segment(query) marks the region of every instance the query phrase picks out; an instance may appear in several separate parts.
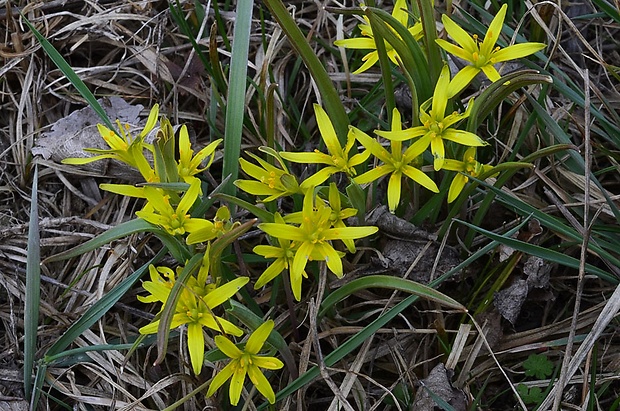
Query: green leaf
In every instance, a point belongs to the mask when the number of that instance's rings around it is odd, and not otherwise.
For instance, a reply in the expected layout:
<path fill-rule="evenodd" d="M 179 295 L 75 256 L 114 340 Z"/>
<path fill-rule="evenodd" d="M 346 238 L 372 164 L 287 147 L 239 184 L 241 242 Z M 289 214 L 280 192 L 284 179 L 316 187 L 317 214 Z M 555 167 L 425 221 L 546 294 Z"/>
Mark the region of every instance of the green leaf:
<path fill-rule="evenodd" d="M 358 291 L 369 288 L 382 288 L 403 291 L 440 304 L 446 307 L 458 310 L 465 313 L 468 310 L 462 304 L 440 292 L 428 286 L 403 278 L 385 275 L 371 275 L 365 277 L 356 279 L 339 288 L 324 299 L 321 304 L 321 308 L 318 315 L 320 318 L 338 302 Z"/>
<path fill-rule="evenodd" d="M 546 355 L 540 354 L 531 354 L 523 363 L 523 368 L 524 366 L 526 376 L 532 376 L 538 379 L 544 379 L 549 377 L 553 374 L 554 364 L 550 361 Z"/>
<path fill-rule="evenodd" d="M 42 263 L 60 261 L 75 257 L 85 253 L 99 248 L 113 241 L 127 236 L 133 234 L 150 231 L 151 232 L 162 232 L 149 223 L 141 219 L 135 219 L 120 224 L 110 229 L 98 236 L 86 242 L 71 249 L 47 258 Z"/>
<path fill-rule="evenodd" d="M 529 388 L 524 384 L 520 383 L 522 384 L 518 384 L 516 389 L 521 398 L 524 403 L 529 404 L 537 404 L 542 401 L 546 397 L 544 397 L 542 389 L 538 387 L 533 387 Z"/>
<path fill-rule="evenodd" d="M 24 319 L 24 388 L 25 398 L 29 398 L 32 393 L 32 373 L 34 369 L 34 358 L 37 348 L 37 334 L 39 318 L 40 294 L 40 290 L 41 286 L 40 281 L 41 272 L 39 219 L 38 206 L 38 167 L 34 163 L 34 168 L 31 197 L 30 217 L 28 235 L 28 245 L 26 267 L 26 281 L 25 296 Z"/>
<path fill-rule="evenodd" d="M 90 91 L 86 85 L 78 76 L 75 72 L 62 56 L 46 38 L 30 23 L 26 17 L 22 15 L 23 20 L 40 43 L 46 53 L 54 63 L 73 85 L 77 90 L 85 99 L 91 107 L 99 116 L 105 125 L 111 130 L 118 134 L 118 132 L 108 117 L 105 111 L 98 102 L 94 95 Z"/>
<path fill-rule="evenodd" d="M 226 111 L 223 168 L 223 176 L 231 178 L 224 188 L 224 193 L 232 195 L 236 194 L 236 188 L 231 182 L 236 180 L 238 175 L 240 151 L 246 105 L 247 66 L 253 7 L 253 0 L 239 0 L 236 7 L 236 11 L 230 69 Z"/>
<path fill-rule="evenodd" d="M 461 220 L 456 219 L 454 220 L 480 233 L 489 238 L 514 249 L 543 259 L 552 262 L 578 270 L 581 262 L 575 258 L 559 252 L 536 245 L 525 242 L 505 235 L 504 236 L 497 234 Z M 593 265 L 585 263 L 585 272 L 595 274 L 600 278 L 613 283 L 617 283 L 618 279 L 611 274 Z"/>
<path fill-rule="evenodd" d="M 502 77 L 498 80 L 486 88 L 474 101 L 472 110 L 468 119 L 467 128 L 468 131 L 475 133 L 479 126 L 486 118 L 493 111 L 512 93 L 518 89 L 532 84 L 553 83 L 552 77 L 547 75 L 541 74 L 534 70 L 522 70 Z"/>

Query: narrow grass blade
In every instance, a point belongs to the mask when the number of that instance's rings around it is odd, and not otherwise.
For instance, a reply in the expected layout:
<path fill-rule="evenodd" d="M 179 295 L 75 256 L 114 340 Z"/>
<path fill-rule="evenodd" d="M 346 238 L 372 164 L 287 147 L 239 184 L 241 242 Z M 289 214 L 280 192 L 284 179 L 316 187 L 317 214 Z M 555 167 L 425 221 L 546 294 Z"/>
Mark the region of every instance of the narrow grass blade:
<path fill-rule="evenodd" d="M 539 257 L 547 261 L 552 262 L 578 270 L 580 263 L 579 259 L 567 255 L 562 253 L 510 237 L 497 234 L 461 220 L 456 219 L 454 220 L 470 228 L 499 243 L 510 247 L 516 250 L 535 256 Z M 595 266 L 585 263 L 585 272 L 597 275 L 601 279 L 614 283 L 618 283 L 618 279 L 611 274 Z"/>
<path fill-rule="evenodd" d="M 224 192 L 231 195 L 235 194 L 236 188 L 232 183 L 238 175 L 240 151 L 245 113 L 245 99 L 247 80 L 248 55 L 253 5 L 253 0 L 239 0 L 237 4 L 234 31 L 234 41 L 232 47 L 232 51 L 226 111 L 224 144 L 223 175 L 231 179 L 224 188 Z"/>
<path fill-rule="evenodd" d="M 40 239 L 38 205 L 38 169 L 36 164 L 34 164 L 29 227 L 28 236 L 28 244 L 26 268 L 25 306 L 24 313 L 24 387 L 25 397 L 28 398 L 32 395 L 32 372 L 34 369 L 34 357 L 37 346 L 37 335 L 39 316 L 40 294 L 40 278 L 41 274 L 40 269 Z"/>
<path fill-rule="evenodd" d="M 288 38 L 291 44 L 297 51 L 307 67 L 317 86 L 325 108 L 333 124 L 341 145 L 345 146 L 348 130 L 349 120 L 339 95 L 325 69 L 300 29 L 296 21 L 291 17 L 284 4 L 281 0 L 265 0 L 264 2 Z"/>
<path fill-rule="evenodd" d="M 153 231 L 154 226 L 147 222 L 141 219 L 135 219 L 118 225 L 108 230 L 102 234 L 82 244 L 71 249 L 47 258 L 42 262 L 44 263 L 60 261 L 75 257 L 103 246 L 113 241 L 136 233 L 148 231 Z"/>
<path fill-rule="evenodd" d="M 148 271 L 148 265 L 157 263 L 168 251 L 164 247 L 160 252 L 149 261 L 124 280 L 116 287 L 107 293 L 84 313 L 81 318 L 70 327 L 48 350 L 43 363 L 47 363 L 46 359 L 53 358 L 65 350 L 78 337 L 87 329 L 104 316 L 117 301 L 124 296 L 131 287 L 141 278 L 144 273 Z"/>
<path fill-rule="evenodd" d="M 54 63 L 74 86 L 77 90 L 84 98 L 95 112 L 99 115 L 105 125 L 111 130 L 118 132 L 95 97 L 88 88 L 62 56 L 46 38 L 27 20 L 25 16 L 22 16 L 25 23 L 29 28 L 40 43 L 46 53 Z"/>
<path fill-rule="evenodd" d="M 385 275 L 372 275 L 354 280 L 339 288 L 328 296 L 323 300 L 319 314 L 319 319 L 338 302 L 358 291 L 369 288 L 384 288 L 393 290 L 397 290 L 413 294 L 425 299 L 436 302 L 444 306 L 464 312 L 468 310 L 457 301 L 430 287 L 407 279 Z"/>
<path fill-rule="evenodd" d="M 529 85 L 547 83 L 552 83 L 553 81 L 551 77 L 547 75 L 541 74 L 533 70 L 524 70 L 515 73 L 511 73 L 501 78 L 486 88 L 474 101 L 472 110 L 468 119 L 467 130 L 475 133 L 479 126 L 486 118 L 491 113 L 500 105 L 505 98 L 518 89 Z"/>
<path fill-rule="evenodd" d="M 414 81 L 415 87 L 419 94 L 418 101 L 424 101 L 432 95 L 432 87 L 428 65 L 426 57 L 419 44 L 410 32 L 391 15 L 385 11 L 380 9 L 369 7 L 365 9 L 366 15 L 370 21 L 375 23 L 373 30 L 377 29 L 377 33 L 381 35 L 397 52 L 409 74 Z"/>
<path fill-rule="evenodd" d="M 392 79 L 392 70 L 386 49 L 385 42 L 380 33 L 380 29 L 376 26 L 379 24 L 376 19 L 372 19 L 370 22 L 374 35 L 375 43 L 380 64 L 386 102 L 386 109 L 388 116 L 388 123 L 391 124 L 392 110 L 396 107 L 395 98 L 394 87 Z"/>

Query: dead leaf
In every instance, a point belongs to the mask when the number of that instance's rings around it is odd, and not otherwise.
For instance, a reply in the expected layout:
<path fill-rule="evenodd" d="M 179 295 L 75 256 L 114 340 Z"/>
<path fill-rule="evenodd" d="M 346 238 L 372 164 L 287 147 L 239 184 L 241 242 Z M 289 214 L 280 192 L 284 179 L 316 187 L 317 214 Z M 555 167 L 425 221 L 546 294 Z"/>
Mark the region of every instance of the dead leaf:
<path fill-rule="evenodd" d="M 553 264 L 550 263 L 537 256 L 529 256 L 524 264 L 523 272 L 527 277 L 526 281 L 530 288 L 544 288 L 549 285 L 550 277 L 550 273 L 553 268 Z"/>
<path fill-rule="evenodd" d="M 435 411 L 440 405 L 434 399 L 439 398 L 449 405 L 456 411 L 464 411 L 468 409 L 468 400 L 466 394 L 461 390 L 454 388 L 451 382 L 453 371 L 446 369 L 444 363 L 440 363 L 433 368 L 427 377 L 419 382 L 419 386 L 411 409 L 418 411 Z"/>
<path fill-rule="evenodd" d="M 520 279 L 514 281 L 512 285 L 505 289 L 498 291 L 494 296 L 494 305 L 503 317 L 507 319 L 512 325 L 514 325 L 521 311 L 521 309 L 527 297 L 529 290 L 529 288 L 526 280 Z"/>
<path fill-rule="evenodd" d="M 109 149 L 99 133 L 96 125 L 102 121 L 92 108 L 88 106 L 80 110 L 75 111 L 68 116 L 60 119 L 53 124 L 49 132 L 43 133 L 39 136 L 32 150 L 33 156 L 41 156 L 46 160 L 50 159 L 56 163 L 60 163 L 63 159 L 73 157 L 87 157 L 95 155 L 84 151 L 85 148 Z M 140 114 L 144 107 L 140 105 L 131 105 L 119 97 L 112 97 L 98 100 L 104 110 L 113 122 L 118 119 L 124 124 L 128 124 L 138 127 L 140 123 Z M 135 170 L 120 162 L 103 160 L 87 164 L 81 167 L 89 172 L 131 180 L 139 179 L 140 174 Z M 79 166 L 75 168 L 76 172 L 80 170 Z"/>
<path fill-rule="evenodd" d="M 423 283 L 427 283 L 431 280 L 431 276 L 437 255 L 440 251 L 440 244 L 436 243 L 427 244 L 419 242 L 388 239 L 383 248 L 382 253 L 387 263 L 387 268 L 401 277 L 411 269 L 407 278 Z M 453 247 L 445 246 L 441 252 L 439 262 L 436 268 L 435 278 L 441 275 L 460 264 L 461 260 L 457 251 Z"/>
<path fill-rule="evenodd" d="M 437 236 L 417 227 L 411 223 L 389 212 L 387 206 L 381 205 L 370 212 L 366 218 L 366 224 L 376 226 L 383 232 L 399 239 L 408 240 L 436 240 Z"/>

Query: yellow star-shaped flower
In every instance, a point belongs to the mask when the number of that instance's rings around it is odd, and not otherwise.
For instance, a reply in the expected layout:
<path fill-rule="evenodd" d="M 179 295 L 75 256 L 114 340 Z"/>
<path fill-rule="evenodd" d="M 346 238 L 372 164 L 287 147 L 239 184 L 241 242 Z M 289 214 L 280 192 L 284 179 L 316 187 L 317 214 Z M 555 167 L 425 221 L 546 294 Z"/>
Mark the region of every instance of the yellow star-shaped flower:
<path fill-rule="evenodd" d="M 452 97 L 465 88 L 481 70 L 493 83 L 500 78 L 499 72 L 495 69 L 494 64 L 527 56 L 542 50 L 547 45 L 540 43 L 528 42 L 509 46 L 504 48 L 495 45 L 500 35 L 508 6 L 504 4 L 491 23 L 481 44 L 477 35 L 471 36 L 446 15 L 442 15 L 442 21 L 446 31 L 459 46 L 442 39 L 436 39 L 437 44 L 448 52 L 470 63 L 453 78 L 448 89 L 448 97 Z"/>

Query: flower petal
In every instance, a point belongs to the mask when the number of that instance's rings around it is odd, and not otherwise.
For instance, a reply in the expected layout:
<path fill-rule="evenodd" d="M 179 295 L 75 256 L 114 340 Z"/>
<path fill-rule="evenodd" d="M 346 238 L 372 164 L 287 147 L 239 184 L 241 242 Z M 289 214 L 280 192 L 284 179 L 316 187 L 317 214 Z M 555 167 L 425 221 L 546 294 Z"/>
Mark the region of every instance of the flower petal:
<path fill-rule="evenodd" d="M 460 194 L 468 179 L 465 175 L 458 173 L 454 178 L 450 186 L 447 199 L 448 203 L 453 202 L 458 196 Z"/>
<path fill-rule="evenodd" d="M 234 343 L 224 336 L 220 335 L 216 335 L 214 339 L 217 347 L 224 354 L 228 357 L 232 359 L 237 359 L 241 357 L 243 353 Z"/>
<path fill-rule="evenodd" d="M 248 339 L 245 348 L 245 352 L 253 354 L 257 354 L 262 348 L 274 327 L 274 323 L 273 320 L 268 320 L 255 329 Z"/>
<path fill-rule="evenodd" d="M 492 54 L 493 62 L 496 63 L 521 58 L 535 53 L 545 48 L 546 44 L 541 43 L 526 42 L 528 43 L 515 44 L 501 49 L 497 51 Z"/>
<path fill-rule="evenodd" d="M 459 71 L 452 79 L 448 87 L 448 98 L 452 98 L 466 88 L 476 76 L 480 71 L 480 69 L 472 65 L 468 65 Z"/>
<path fill-rule="evenodd" d="M 270 404 L 275 404 L 275 394 L 272 387 L 267 379 L 257 366 L 252 364 L 248 368 L 248 374 L 252 382 L 259 392 L 268 400 Z"/>
<path fill-rule="evenodd" d="M 398 206 L 400 200 L 401 190 L 401 184 L 402 176 L 401 172 L 396 172 L 391 175 L 388 183 L 387 196 L 389 210 L 392 214 Z"/>
<path fill-rule="evenodd" d="M 304 241 L 306 235 L 299 228 L 287 224 L 271 223 L 262 223 L 258 225 L 259 230 L 260 229 L 271 236 L 277 238 L 282 238 L 295 241 Z"/>
<path fill-rule="evenodd" d="M 204 345 L 204 337 L 201 323 L 193 322 L 188 324 L 187 343 L 190 356 L 190 360 L 195 375 L 199 375 L 202 369 L 203 363 L 205 346 Z"/>
<path fill-rule="evenodd" d="M 322 138 L 325 143 L 328 150 L 331 155 L 334 156 L 342 157 L 342 148 L 338 140 L 335 130 L 329 117 L 323 108 L 319 105 L 315 103 L 314 106 L 315 115 L 318 127 Z"/>
<path fill-rule="evenodd" d="M 365 37 L 361 37 L 357 38 L 343 39 L 333 42 L 335 46 L 342 47 L 350 49 L 367 49 L 372 50 L 376 49 L 376 44 L 374 39 Z"/>
<path fill-rule="evenodd" d="M 478 46 L 469 33 L 468 33 L 454 22 L 454 21 L 444 14 L 442 17 L 442 22 L 447 33 L 451 36 L 453 40 L 461 46 L 469 55 L 457 56 L 462 58 L 471 62 L 472 54 L 478 51 Z"/>
<path fill-rule="evenodd" d="M 493 19 L 489 26 L 484 38 L 483 42 L 480 48 L 480 54 L 486 58 L 490 59 L 493 49 L 497 41 L 502 30 L 503 25 L 507 9 L 507 4 L 503 4 L 497 14 Z"/>
<path fill-rule="evenodd" d="M 375 181 L 394 170 L 393 166 L 389 165 L 382 165 L 372 169 L 366 172 L 361 175 L 354 178 L 354 181 L 358 184 L 364 184 L 369 183 Z"/>
<path fill-rule="evenodd" d="M 222 371 L 217 372 L 215 376 L 212 380 L 209 386 L 208 391 L 206 395 L 209 397 L 213 395 L 232 375 L 234 371 L 233 371 L 237 361 L 232 361 L 221 370 Z"/>
<path fill-rule="evenodd" d="M 404 166 L 403 169 L 403 174 L 404 174 L 414 181 L 415 181 L 424 187 L 433 192 L 438 193 L 439 189 L 433 180 L 420 170 L 414 167 L 410 166 Z"/>
<path fill-rule="evenodd" d="M 284 258 L 278 258 L 267 267 L 263 273 L 259 277 L 254 285 L 255 290 L 259 289 L 279 275 L 287 266 L 287 264 Z"/>
<path fill-rule="evenodd" d="M 444 131 L 442 135 L 443 139 L 453 141 L 459 144 L 471 147 L 476 147 L 488 145 L 487 143 L 474 133 L 463 130 L 453 129 L 451 128 Z"/>
<path fill-rule="evenodd" d="M 246 285 L 249 281 L 249 277 L 239 277 L 215 289 L 207 294 L 203 299 L 204 303 L 211 309 L 217 306 L 228 300 L 235 294 L 239 291 L 239 289 Z"/>

